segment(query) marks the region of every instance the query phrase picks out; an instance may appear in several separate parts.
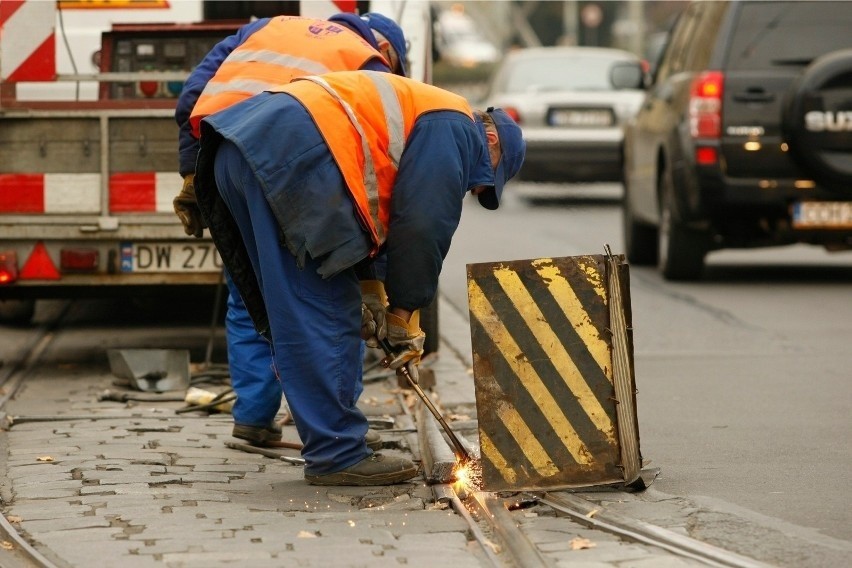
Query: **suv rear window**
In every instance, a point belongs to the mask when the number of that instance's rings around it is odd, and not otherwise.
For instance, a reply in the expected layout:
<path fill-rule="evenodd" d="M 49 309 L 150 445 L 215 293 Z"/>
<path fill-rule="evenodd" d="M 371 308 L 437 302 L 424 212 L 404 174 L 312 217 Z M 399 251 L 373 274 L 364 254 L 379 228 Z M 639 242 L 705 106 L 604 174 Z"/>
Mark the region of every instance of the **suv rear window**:
<path fill-rule="evenodd" d="M 835 1 L 803 2 L 774 1 L 744 2 L 740 8 L 728 55 L 726 68 L 730 70 L 764 70 L 787 65 L 805 66 L 820 55 L 840 49 L 852 47 L 852 2 Z"/>

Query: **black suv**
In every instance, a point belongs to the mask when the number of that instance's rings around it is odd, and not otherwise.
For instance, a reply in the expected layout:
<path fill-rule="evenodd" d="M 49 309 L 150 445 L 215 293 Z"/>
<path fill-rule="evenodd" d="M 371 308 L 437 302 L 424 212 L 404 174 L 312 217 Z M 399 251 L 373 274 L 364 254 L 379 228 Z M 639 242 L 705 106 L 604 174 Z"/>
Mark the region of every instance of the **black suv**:
<path fill-rule="evenodd" d="M 626 255 L 633 264 L 657 264 L 665 278 L 683 280 L 700 278 L 708 251 L 716 249 L 811 243 L 833 250 L 852 249 L 852 2 L 788 1 L 760 1 L 734 2 L 697 1 L 687 6 L 673 29 L 653 76 L 647 80 L 647 93 L 640 111 L 625 130 L 624 153 L 625 194 L 623 208 Z"/>

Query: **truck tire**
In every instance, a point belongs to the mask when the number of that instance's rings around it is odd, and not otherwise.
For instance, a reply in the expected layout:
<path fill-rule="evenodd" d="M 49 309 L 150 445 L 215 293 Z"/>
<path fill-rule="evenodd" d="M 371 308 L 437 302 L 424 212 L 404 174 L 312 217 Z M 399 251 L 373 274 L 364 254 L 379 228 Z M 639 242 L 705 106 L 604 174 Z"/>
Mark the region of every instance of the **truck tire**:
<path fill-rule="evenodd" d="M 704 266 L 704 260 L 708 251 L 706 234 L 687 228 L 677 219 L 674 184 L 669 169 L 665 168 L 660 177 L 661 189 L 661 209 L 658 244 L 658 267 L 664 278 L 668 280 L 683 281 L 692 281 L 700 279 Z"/>
<path fill-rule="evenodd" d="M 845 49 L 826 54 L 814 60 L 790 87 L 786 96 L 783 115 L 783 126 L 785 138 L 795 159 L 812 177 L 830 189 L 847 196 L 852 195 L 852 114 L 852 49 Z"/>
<path fill-rule="evenodd" d="M 420 325 L 423 332 L 425 333 L 424 356 L 438 351 L 440 341 L 438 311 L 438 306 L 439 302 L 437 293 L 430 305 L 420 310 Z"/>

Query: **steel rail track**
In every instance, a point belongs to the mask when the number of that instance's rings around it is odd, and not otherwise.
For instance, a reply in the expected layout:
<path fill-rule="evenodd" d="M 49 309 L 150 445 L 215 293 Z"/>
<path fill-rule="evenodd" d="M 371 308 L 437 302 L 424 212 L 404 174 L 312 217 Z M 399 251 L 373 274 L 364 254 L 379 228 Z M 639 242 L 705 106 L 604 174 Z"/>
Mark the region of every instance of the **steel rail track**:
<path fill-rule="evenodd" d="M 72 301 L 66 301 L 54 317 L 38 325 L 32 333 L 32 336 L 19 351 L 12 364 L 4 368 L 0 378 L 0 427 L 4 426 L 7 421 L 5 406 L 8 401 L 13 398 L 54 340 L 72 305 Z M 7 568 L 61 568 L 34 548 L 15 528 L 4 515 L 0 513 L 0 539 L 4 542 L 0 552 L 0 566 Z"/>

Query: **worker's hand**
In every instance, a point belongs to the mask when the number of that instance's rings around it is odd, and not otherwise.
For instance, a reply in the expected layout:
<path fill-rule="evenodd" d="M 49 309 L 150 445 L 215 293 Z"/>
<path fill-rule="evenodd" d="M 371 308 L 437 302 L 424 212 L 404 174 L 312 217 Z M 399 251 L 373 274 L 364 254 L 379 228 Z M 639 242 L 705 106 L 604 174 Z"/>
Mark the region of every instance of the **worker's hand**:
<path fill-rule="evenodd" d="M 197 204 L 193 181 L 194 181 L 194 174 L 188 174 L 184 179 L 183 188 L 177 197 L 173 200 L 173 204 L 175 212 L 180 219 L 186 234 L 201 238 L 203 234 L 203 230 L 206 226 Z"/>
<path fill-rule="evenodd" d="M 365 340 L 367 347 L 378 348 L 379 342 L 387 336 L 386 314 L 387 300 L 383 282 L 376 280 L 361 280 L 362 308 L 361 337 Z"/>
<path fill-rule="evenodd" d="M 425 339 L 425 333 L 419 328 L 419 310 L 413 312 L 408 322 L 391 312 L 386 312 L 387 326 L 387 339 L 393 351 L 391 359 L 388 366 L 392 369 L 396 370 L 404 366 L 408 371 L 414 383 L 419 381 L 418 367 L 423 351 Z"/>

